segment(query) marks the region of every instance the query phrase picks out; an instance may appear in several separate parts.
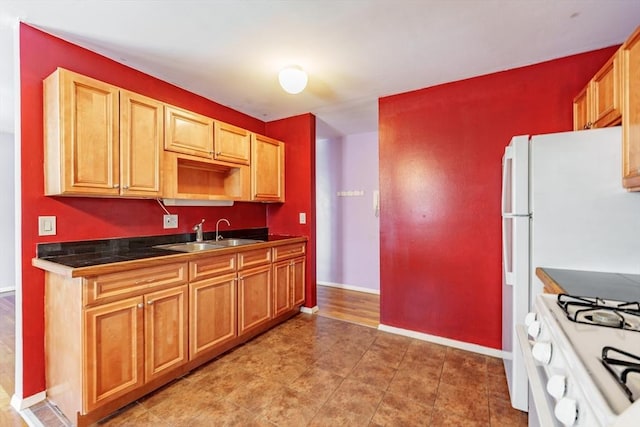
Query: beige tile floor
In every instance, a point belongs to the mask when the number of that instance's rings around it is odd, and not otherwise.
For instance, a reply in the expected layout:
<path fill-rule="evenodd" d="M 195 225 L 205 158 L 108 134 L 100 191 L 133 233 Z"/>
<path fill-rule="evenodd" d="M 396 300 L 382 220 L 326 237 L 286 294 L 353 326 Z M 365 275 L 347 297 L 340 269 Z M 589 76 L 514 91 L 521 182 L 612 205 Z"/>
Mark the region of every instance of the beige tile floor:
<path fill-rule="evenodd" d="M 100 423 L 104 426 L 205 426 L 223 425 L 266 426 L 527 426 L 527 415 L 510 407 L 502 360 L 382 332 L 372 328 L 323 317 L 301 314 L 296 317 L 138 401 Z M 58 425 L 56 420 L 51 420 L 51 425 Z"/>

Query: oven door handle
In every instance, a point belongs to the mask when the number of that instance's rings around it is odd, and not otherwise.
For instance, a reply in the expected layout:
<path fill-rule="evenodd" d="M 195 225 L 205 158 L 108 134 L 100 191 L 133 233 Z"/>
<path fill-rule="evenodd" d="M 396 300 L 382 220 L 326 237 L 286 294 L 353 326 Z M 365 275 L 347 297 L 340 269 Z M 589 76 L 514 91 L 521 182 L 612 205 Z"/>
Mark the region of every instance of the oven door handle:
<path fill-rule="evenodd" d="M 516 325 L 516 331 L 521 350 L 522 350 L 525 367 L 530 385 L 530 389 L 534 400 L 539 421 L 542 426 L 556 426 L 557 422 L 554 416 L 546 395 L 546 388 L 542 381 L 537 365 L 533 356 L 527 333 L 523 325 Z"/>

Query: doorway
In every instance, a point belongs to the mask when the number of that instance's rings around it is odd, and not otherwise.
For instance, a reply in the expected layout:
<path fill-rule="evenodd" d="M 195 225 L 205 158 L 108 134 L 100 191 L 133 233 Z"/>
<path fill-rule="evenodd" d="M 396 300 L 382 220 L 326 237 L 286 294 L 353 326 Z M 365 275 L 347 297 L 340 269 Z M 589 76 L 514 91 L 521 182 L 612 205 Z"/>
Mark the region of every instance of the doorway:
<path fill-rule="evenodd" d="M 371 310 L 371 304 L 377 306 L 377 313 L 368 315 L 375 318 L 375 327 L 379 322 L 379 296 L 380 292 L 379 253 L 378 146 L 378 132 L 371 132 L 316 140 L 316 223 L 318 306 L 322 315 L 324 303 L 325 311 L 331 310 L 334 316 L 352 316 L 366 300 L 367 308 L 362 310 L 362 314 Z M 369 294 L 370 298 L 360 298 L 358 294 Z M 343 314 L 338 313 L 342 306 Z M 348 292 L 335 292 L 340 290 Z"/>

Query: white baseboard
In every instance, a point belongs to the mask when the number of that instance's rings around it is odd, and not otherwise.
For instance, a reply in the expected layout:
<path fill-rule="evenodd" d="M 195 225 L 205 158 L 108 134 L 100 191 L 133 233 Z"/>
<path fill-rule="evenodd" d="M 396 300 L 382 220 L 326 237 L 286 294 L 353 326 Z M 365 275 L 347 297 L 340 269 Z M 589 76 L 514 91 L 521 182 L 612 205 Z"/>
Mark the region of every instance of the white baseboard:
<path fill-rule="evenodd" d="M 36 416 L 29 408 L 20 411 L 20 414 L 22 418 L 29 427 L 46 427 Z"/>
<path fill-rule="evenodd" d="M 10 292 L 14 292 L 15 291 L 15 287 L 0 287 L 0 293 Z"/>
<path fill-rule="evenodd" d="M 328 282 L 316 281 L 317 285 L 320 286 L 331 287 L 361 292 L 373 294 L 380 295 L 380 290 L 373 289 L 369 288 L 350 285 L 334 283 L 332 282 Z"/>
<path fill-rule="evenodd" d="M 428 334 L 389 326 L 381 323 L 378 327 L 379 330 L 408 337 L 456 348 L 492 357 L 502 358 L 506 357 L 506 353 L 501 350 L 499 350 L 474 344 Z"/>
<path fill-rule="evenodd" d="M 11 399 L 10 403 L 12 408 L 19 412 L 20 412 L 36 404 L 45 400 L 46 398 L 46 391 L 42 391 L 33 395 L 32 395 L 25 398 L 21 398 L 14 394 Z"/>
<path fill-rule="evenodd" d="M 313 307 L 310 307 L 312 308 L 302 306 L 300 309 L 300 312 L 308 314 L 314 314 L 318 312 L 319 310 L 319 309 L 317 305 Z"/>

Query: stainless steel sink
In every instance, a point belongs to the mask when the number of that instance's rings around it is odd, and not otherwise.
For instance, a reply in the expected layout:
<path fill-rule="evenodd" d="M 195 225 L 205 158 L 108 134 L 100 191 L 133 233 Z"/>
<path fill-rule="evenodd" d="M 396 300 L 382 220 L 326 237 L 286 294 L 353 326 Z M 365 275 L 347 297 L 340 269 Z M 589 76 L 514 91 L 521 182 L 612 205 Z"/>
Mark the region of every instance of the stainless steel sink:
<path fill-rule="evenodd" d="M 226 247 L 234 246 L 238 246 L 250 244 L 260 243 L 264 242 L 263 240 L 232 238 L 227 239 L 223 239 L 218 241 L 210 241 L 215 245 L 220 245 Z"/>
<path fill-rule="evenodd" d="M 156 248 L 185 252 L 194 252 L 213 249 L 219 249 L 227 246 L 223 245 L 217 244 L 212 241 L 207 241 L 205 242 L 191 242 L 170 244 L 154 246 Z"/>

